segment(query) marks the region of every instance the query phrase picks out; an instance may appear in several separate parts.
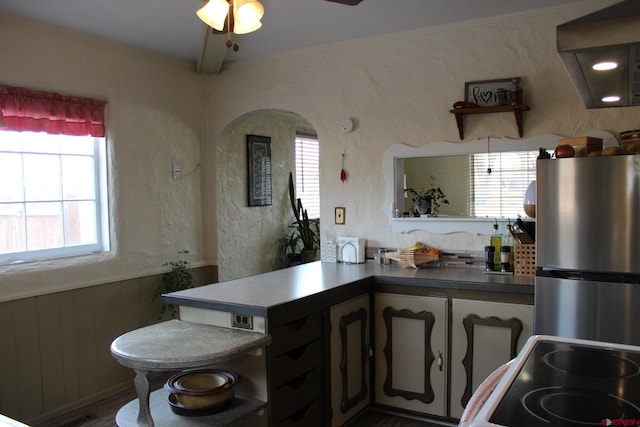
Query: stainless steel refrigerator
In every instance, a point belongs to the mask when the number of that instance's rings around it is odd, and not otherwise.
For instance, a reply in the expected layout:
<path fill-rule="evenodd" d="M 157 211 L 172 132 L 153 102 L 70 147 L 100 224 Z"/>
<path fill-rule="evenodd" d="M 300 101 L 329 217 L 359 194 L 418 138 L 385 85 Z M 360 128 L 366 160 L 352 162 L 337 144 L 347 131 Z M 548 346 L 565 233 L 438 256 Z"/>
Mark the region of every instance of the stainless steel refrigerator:
<path fill-rule="evenodd" d="M 541 159 L 537 161 L 536 236 L 535 321 L 534 333 L 618 343 L 640 345 L 640 155 L 631 156 L 587 157 L 556 159 Z"/>

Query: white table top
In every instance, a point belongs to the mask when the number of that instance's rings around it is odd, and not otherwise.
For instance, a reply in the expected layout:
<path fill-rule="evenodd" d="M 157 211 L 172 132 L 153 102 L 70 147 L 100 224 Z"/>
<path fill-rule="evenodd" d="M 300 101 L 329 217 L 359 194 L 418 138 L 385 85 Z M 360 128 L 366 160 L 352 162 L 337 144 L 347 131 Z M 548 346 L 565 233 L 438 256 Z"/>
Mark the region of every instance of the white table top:
<path fill-rule="evenodd" d="M 126 333 L 115 339 L 111 345 L 111 351 L 114 358 L 123 365 L 131 368 L 155 371 L 201 367 L 232 359 L 270 344 L 271 337 L 265 334 L 175 320 L 165 322 L 145 327 Z"/>

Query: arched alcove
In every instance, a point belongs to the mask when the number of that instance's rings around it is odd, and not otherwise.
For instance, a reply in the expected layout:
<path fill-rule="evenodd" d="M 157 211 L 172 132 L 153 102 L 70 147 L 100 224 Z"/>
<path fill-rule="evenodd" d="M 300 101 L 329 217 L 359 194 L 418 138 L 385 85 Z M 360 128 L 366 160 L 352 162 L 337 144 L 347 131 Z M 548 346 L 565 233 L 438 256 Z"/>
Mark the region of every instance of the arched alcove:
<path fill-rule="evenodd" d="M 295 170 L 294 157 L 294 140 L 297 132 L 315 133 L 314 128 L 308 120 L 298 114 L 289 111 L 269 109 L 249 112 L 235 119 L 224 128 L 216 146 L 216 177 L 219 281 L 224 281 L 258 274 L 284 267 L 278 253 L 279 240 L 285 237 L 292 217 L 288 196 L 288 172 Z M 271 137 L 271 160 L 272 204 L 267 206 L 248 206 L 248 196 L 247 135 L 257 135 Z"/>

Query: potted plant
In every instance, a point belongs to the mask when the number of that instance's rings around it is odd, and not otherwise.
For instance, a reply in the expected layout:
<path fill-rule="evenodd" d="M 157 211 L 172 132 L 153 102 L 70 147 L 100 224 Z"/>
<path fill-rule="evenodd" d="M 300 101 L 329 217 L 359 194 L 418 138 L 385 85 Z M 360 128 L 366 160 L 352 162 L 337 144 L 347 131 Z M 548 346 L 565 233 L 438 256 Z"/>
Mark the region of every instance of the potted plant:
<path fill-rule="evenodd" d="M 411 201 L 411 211 L 414 216 L 419 216 L 423 214 L 431 214 L 431 198 L 426 192 L 422 191 L 418 192 L 412 188 L 408 188 L 403 191 L 413 194 Z"/>
<path fill-rule="evenodd" d="M 450 204 L 445 194 L 441 188 L 435 186 L 435 178 L 431 175 L 431 185 L 428 190 L 419 192 L 410 187 L 403 191 L 412 193 L 414 196 L 411 201 L 413 216 L 419 216 L 422 214 L 428 214 L 432 216 L 437 217 L 442 204 Z"/>
<path fill-rule="evenodd" d="M 174 261 L 165 262 L 162 267 L 171 267 L 170 271 L 164 274 L 162 278 L 162 281 L 157 290 L 156 297 L 166 293 L 174 292 L 195 287 L 194 286 L 194 279 L 192 271 L 190 269 L 190 263 L 181 256 L 178 260 Z M 161 319 L 167 310 L 171 317 L 175 318 L 177 314 L 177 307 L 171 304 L 163 304 L 160 316 Z M 177 253 L 180 255 L 185 255 L 189 254 L 189 250 L 182 250 Z"/>
<path fill-rule="evenodd" d="M 289 199 L 295 219 L 289 226 L 292 230 L 291 234 L 287 237 L 281 240 L 280 252 L 283 257 L 295 258 L 297 255 L 301 255 L 301 262 L 306 262 L 313 261 L 316 257 L 320 242 L 319 235 L 319 220 L 309 220 L 307 211 L 303 206 L 300 198 L 295 198 L 295 190 L 291 171 L 289 177 Z"/>

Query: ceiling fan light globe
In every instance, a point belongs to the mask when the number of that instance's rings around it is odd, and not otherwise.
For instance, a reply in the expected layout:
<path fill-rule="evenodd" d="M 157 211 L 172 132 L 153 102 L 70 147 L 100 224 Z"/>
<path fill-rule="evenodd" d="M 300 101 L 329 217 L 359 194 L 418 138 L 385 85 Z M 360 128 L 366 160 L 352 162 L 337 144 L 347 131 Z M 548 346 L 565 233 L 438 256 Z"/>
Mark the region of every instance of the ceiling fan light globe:
<path fill-rule="evenodd" d="M 264 14 L 264 7 L 258 0 L 234 0 L 234 33 L 239 34 L 246 34 L 258 30 L 262 25 L 261 21 L 260 21 Z"/>
<path fill-rule="evenodd" d="M 259 1 L 255 0 L 234 0 L 234 15 L 235 19 L 246 22 L 251 22 L 260 21 L 264 14 L 264 7 Z"/>
<path fill-rule="evenodd" d="M 196 12 L 197 16 L 204 22 L 211 27 L 219 31 L 223 30 L 228 12 L 229 12 L 229 3 L 225 0 L 209 0 L 207 4 L 201 8 Z"/>
<path fill-rule="evenodd" d="M 254 22 L 246 23 L 237 19 L 235 20 L 233 32 L 236 34 L 245 34 L 250 33 L 257 30 L 262 27 L 262 23 L 258 20 Z"/>

